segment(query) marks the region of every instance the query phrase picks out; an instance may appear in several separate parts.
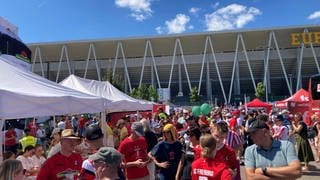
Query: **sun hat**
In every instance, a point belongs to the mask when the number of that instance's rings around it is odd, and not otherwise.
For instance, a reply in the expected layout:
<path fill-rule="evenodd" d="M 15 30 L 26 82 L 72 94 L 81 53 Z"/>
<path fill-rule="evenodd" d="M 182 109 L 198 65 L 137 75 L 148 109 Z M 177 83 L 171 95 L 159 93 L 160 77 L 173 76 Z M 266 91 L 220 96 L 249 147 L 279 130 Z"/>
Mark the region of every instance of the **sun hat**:
<path fill-rule="evenodd" d="M 80 140 L 80 137 L 76 136 L 73 130 L 74 129 L 64 129 L 61 134 L 61 139 L 73 139 Z"/>
<path fill-rule="evenodd" d="M 122 160 L 121 154 L 115 149 L 111 147 L 101 147 L 96 153 L 89 156 L 89 160 L 94 161 L 102 160 L 103 161 L 110 165 L 113 165 L 114 167 L 118 167 L 120 164 Z"/>

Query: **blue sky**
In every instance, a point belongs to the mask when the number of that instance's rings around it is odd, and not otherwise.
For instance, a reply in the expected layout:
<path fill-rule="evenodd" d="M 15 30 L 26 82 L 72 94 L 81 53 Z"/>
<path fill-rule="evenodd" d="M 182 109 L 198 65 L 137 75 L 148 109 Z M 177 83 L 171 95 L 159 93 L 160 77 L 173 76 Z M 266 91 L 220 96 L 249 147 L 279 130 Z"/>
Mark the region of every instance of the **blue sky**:
<path fill-rule="evenodd" d="M 208 0 L 27 0 L 0 0 L 0 16 L 9 21 L 19 28 L 19 36 L 26 43 L 48 42 L 110 38 L 119 38 L 149 36 L 184 33 L 191 33 L 209 31 L 217 31 L 243 29 L 253 29 L 309 25 L 320 24 L 320 4 L 319 0 L 240 0 L 236 1 L 226 0 L 222 1 Z"/>

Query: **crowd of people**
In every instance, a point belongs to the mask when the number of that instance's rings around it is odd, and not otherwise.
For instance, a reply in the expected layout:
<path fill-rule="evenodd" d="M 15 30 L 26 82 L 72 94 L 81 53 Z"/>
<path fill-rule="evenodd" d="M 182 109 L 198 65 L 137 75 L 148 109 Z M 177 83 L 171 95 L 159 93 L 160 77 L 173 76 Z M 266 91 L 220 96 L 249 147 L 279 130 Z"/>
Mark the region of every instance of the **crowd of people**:
<path fill-rule="evenodd" d="M 4 160 L 0 166 L 0 179 L 48 179 L 79 179 L 83 180 L 110 179 L 151 180 L 155 179 L 166 180 L 177 180 L 228 179 L 241 180 L 240 166 L 244 165 L 246 179 L 295 179 L 300 177 L 303 171 L 309 171 L 309 162 L 313 161 L 320 162 L 320 123 L 318 114 L 311 115 L 311 126 L 308 127 L 300 113 L 293 114 L 286 110 L 280 112 L 274 111 L 267 114 L 262 110 L 251 109 L 247 111 L 239 107 L 225 106 L 212 108 L 209 114 L 202 114 L 197 117 L 193 116 L 191 110 L 183 109 L 178 109 L 167 114 L 160 107 L 156 113 L 148 113 L 143 117 L 134 118 L 127 116 L 120 119 L 114 124 L 109 120 L 104 128 L 100 119 L 96 117 L 88 118 L 82 115 L 61 118 L 57 124 L 50 128 L 44 128 L 44 124 L 36 124 L 36 120 L 31 120 L 24 132 L 24 136 L 18 139 L 14 127 L 9 127 L 5 134 L 5 150 L 3 154 Z M 317 154 L 313 155 L 312 148 L 316 149 Z"/>

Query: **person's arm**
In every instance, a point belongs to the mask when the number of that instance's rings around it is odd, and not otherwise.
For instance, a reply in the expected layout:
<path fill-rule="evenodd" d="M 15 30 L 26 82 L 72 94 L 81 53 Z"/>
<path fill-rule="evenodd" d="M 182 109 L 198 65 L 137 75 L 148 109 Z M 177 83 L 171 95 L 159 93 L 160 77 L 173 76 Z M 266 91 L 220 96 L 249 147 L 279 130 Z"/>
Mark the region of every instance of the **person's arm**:
<path fill-rule="evenodd" d="M 150 151 L 148 154 L 148 155 L 150 158 L 155 164 L 156 165 L 162 168 L 167 168 L 169 166 L 169 162 L 168 161 L 162 162 L 161 163 L 157 161 L 157 160 L 151 153 Z"/>
<path fill-rule="evenodd" d="M 301 177 L 301 167 L 300 160 L 299 162 L 298 160 L 291 163 L 287 166 L 281 167 L 266 167 L 265 175 L 273 179 L 296 179 L 300 177 Z M 255 174 L 259 174 L 263 175 L 263 173 L 262 168 L 259 168 L 255 170 Z"/>
<path fill-rule="evenodd" d="M 263 172 L 262 172 L 260 167 L 261 174 L 260 172 L 258 175 L 257 170 L 259 170 L 259 169 L 251 168 L 247 168 L 245 169 L 246 179 L 249 180 L 267 180 L 271 179 L 270 177 L 263 175 Z"/>
<path fill-rule="evenodd" d="M 182 153 L 178 166 L 176 174 L 175 179 L 178 180 L 180 179 L 181 171 L 182 173 L 185 158 L 185 154 L 183 153 Z"/>

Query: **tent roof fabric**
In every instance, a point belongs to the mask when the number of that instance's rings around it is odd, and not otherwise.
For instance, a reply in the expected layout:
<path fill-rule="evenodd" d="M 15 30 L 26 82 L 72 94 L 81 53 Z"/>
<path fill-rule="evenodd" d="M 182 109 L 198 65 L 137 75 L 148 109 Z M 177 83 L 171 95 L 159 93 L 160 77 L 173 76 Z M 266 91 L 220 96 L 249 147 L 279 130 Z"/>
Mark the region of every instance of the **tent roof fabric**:
<path fill-rule="evenodd" d="M 10 119 L 41 116 L 54 115 L 61 115 L 75 113 L 86 113 L 103 112 L 104 108 L 105 100 L 102 98 L 83 93 L 60 85 L 31 72 L 14 66 L 8 63 L 4 57 L 0 57 L 0 73 L 1 71 L 0 80 L 0 119 Z"/>
<path fill-rule="evenodd" d="M 282 101 L 289 102 L 287 101 L 302 102 L 309 102 L 309 96 L 310 96 L 308 91 L 307 91 L 302 88 L 299 90 L 294 94 L 290 97 Z"/>
<path fill-rule="evenodd" d="M 153 105 L 154 103 L 149 101 L 141 100 L 133 98 L 122 92 L 113 86 L 110 82 L 106 81 L 102 81 L 92 80 L 81 78 L 74 75 L 69 75 L 67 78 L 60 82 L 61 85 L 74 89 L 78 90 L 82 92 L 101 97 L 105 98 L 107 101 L 107 112 L 115 112 L 132 111 L 136 111 L 138 110 L 143 111 L 148 110 L 152 110 Z"/>
<path fill-rule="evenodd" d="M 248 107 L 261 107 L 270 108 L 273 106 L 270 104 L 266 103 L 262 101 L 257 98 L 256 98 L 250 102 L 249 102 L 245 105 Z"/>

